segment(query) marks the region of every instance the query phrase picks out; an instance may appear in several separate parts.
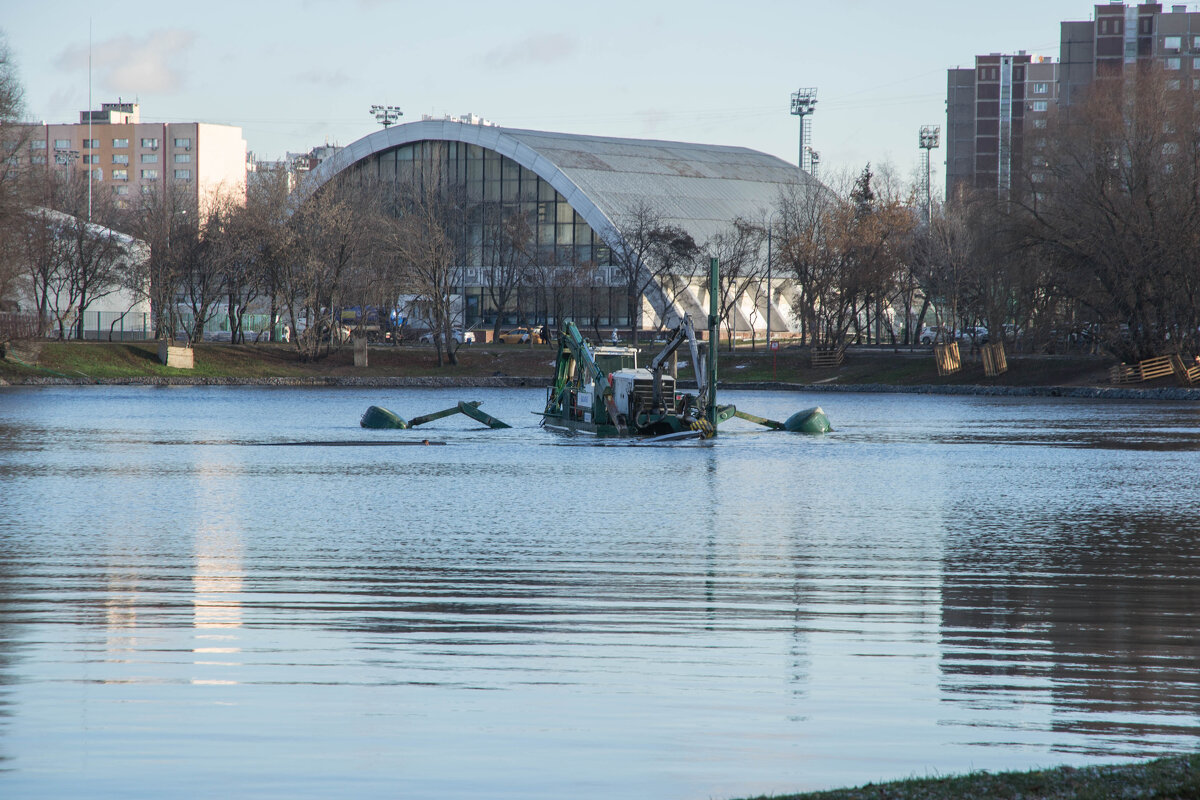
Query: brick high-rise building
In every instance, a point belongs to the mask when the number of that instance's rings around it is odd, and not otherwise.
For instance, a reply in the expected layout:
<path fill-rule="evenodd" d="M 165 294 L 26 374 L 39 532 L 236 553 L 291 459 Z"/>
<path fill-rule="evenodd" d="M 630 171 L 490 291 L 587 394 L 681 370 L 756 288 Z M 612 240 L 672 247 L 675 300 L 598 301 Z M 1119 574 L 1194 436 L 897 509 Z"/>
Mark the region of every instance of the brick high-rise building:
<path fill-rule="evenodd" d="M 1052 108 L 1068 114 L 1095 80 L 1123 76 L 1130 66 L 1158 63 L 1167 75 L 1167 89 L 1200 91 L 1200 13 L 1187 11 L 1187 5 L 1175 4 L 1168 13 L 1159 2 L 1128 5 L 1121 1 L 1095 5 L 1092 20 L 1060 22 L 1060 59 L 1056 64 L 1020 54 L 977 56 L 974 69 L 948 70 L 947 107 L 947 196 L 952 195 L 956 186 L 966 185 L 984 189 L 1007 190 L 1025 162 L 1026 155 L 1034 156 L 1045 138 L 1037 132 L 1047 126 L 1046 116 Z"/>
<path fill-rule="evenodd" d="M 984 190 L 1008 191 L 1021 170 L 1027 145 L 1036 145 L 1041 139 L 1037 132 L 1046 127 L 1048 114 L 1057 96 L 1058 64 L 1021 52 L 1014 55 L 997 53 L 976 56 L 974 69 L 955 68 L 948 71 L 947 106 L 947 196 L 951 196 L 957 186 L 964 185 Z"/>

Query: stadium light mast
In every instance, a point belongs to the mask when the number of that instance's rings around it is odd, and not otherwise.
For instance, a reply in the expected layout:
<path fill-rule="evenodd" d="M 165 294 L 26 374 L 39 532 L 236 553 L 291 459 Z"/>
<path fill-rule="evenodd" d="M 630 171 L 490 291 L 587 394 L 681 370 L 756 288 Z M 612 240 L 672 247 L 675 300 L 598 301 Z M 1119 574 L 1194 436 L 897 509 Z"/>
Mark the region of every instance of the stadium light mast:
<path fill-rule="evenodd" d="M 374 104 L 370 108 L 370 112 L 375 118 L 385 129 L 391 125 L 396 123 L 403 112 L 398 106 Z"/>
<path fill-rule="evenodd" d="M 919 135 L 919 147 L 923 150 L 922 195 L 921 200 L 925 215 L 925 224 L 930 225 L 932 212 L 931 175 L 931 150 L 939 147 L 940 141 L 940 125 L 925 125 L 920 128 Z"/>
<path fill-rule="evenodd" d="M 811 116 L 815 109 L 817 88 L 803 88 L 791 94 L 791 107 L 790 114 L 800 117 L 799 160 L 798 164 L 801 169 L 811 174 L 813 169 L 812 152 L 810 144 L 811 132 Z"/>

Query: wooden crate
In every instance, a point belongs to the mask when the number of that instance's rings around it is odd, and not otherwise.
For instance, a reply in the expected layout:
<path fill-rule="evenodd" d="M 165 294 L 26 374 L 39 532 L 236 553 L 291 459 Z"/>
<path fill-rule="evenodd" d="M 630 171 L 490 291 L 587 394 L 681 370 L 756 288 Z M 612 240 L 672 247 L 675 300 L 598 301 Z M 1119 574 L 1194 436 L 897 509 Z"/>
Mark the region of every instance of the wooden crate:
<path fill-rule="evenodd" d="M 1123 363 L 1109 369 L 1110 382 L 1115 384 L 1147 381 L 1174 375 L 1178 377 L 1182 374 L 1186 376 L 1189 372 L 1178 355 L 1167 355 L 1143 360 L 1135 365 L 1131 365 Z M 1196 373 L 1200 377 L 1200 369 Z"/>
<path fill-rule="evenodd" d="M 938 374 L 944 376 L 953 374 L 961 370 L 962 366 L 958 343 L 951 342 L 943 344 L 934 345 L 934 352 Z"/>
<path fill-rule="evenodd" d="M 844 361 L 845 348 L 819 348 L 813 347 L 811 355 L 812 368 L 833 368 L 841 365 Z"/>
<path fill-rule="evenodd" d="M 1158 378 L 1170 376 L 1174 374 L 1174 369 L 1172 365 L 1170 356 L 1163 356 L 1140 361 L 1138 367 L 1142 381 L 1152 380 Z"/>
<path fill-rule="evenodd" d="M 1007 371 L 1007 365 L 1003 342 L 998 341 L 985 344 L 981 347 L 981 354 L 986 377 L 995 377 Z"/>
<path fill-rule="evenodd" d="M 1137 365 L 1132 365 L 1121 363 L 1110 368 L 1109 373 L 1109 377 L 1110 383 L 1116 384 L 1133 383 L 1141 381 L 1140 372 Z"/>
<path fill-rule="evenodd" d="M 1173 370 L 1176 378 L 1181 386 L 1188 387 L 1200 382 L 1200 363 L 1195 363 L 1191 366 L 1187 365 L 1179 354 L 1172 354 L 1170 357 Z"/>

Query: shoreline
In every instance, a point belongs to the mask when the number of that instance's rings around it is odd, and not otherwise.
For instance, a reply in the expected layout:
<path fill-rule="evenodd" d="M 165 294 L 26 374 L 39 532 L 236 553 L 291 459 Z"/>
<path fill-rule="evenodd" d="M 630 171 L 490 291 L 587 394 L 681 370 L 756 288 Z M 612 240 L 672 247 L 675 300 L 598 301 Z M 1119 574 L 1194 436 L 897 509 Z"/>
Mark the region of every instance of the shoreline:
<path fill-rule="evenodd" d="M 260 377 L 139 376 L 108 378 L 30 376 L 15 380 L 0 378 L 0 387 L 59 386 L 257 386 L 358 388 L 542 388 L 550 385 L 550 379 L 542 377 L 500 376 L 455 377 L 445 376 L 398 377 L 363 376 Z M 1200 388 L 1165 387 L 1141 388 L 1093 386 L 993 386 L 974 384 L 939 385 L 933 384 L 902 385 L 873 383 L 857 384 L 805 384 L 771 381 L 735 382 L 721 382 L 718 388 L 729 390 L 760 390 L 821 393 L 917 394 L 1004 397 L 1031 397 L 1163 401 L 1200 401 Z"/>

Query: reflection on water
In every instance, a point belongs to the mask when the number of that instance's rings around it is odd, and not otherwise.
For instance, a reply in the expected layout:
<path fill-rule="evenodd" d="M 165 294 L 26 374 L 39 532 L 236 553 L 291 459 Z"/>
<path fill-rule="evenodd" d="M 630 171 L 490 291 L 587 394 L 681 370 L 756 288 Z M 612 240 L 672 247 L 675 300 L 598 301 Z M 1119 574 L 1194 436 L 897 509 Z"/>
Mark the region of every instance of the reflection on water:
<path fill-rule="evenodd" d="M 1191 616 L 1200 582 L 1194 478 L 1200 416 L 1192 405 L 901 396 L 821 396 L 838 431 L 819 439 L 761 432 L 737 420 L 712 446 L 600 447 L 536 428 L 541 390 L 445 391 L 78 388 L 0 392 L 0 749 L 3 795 L 159 797 L 186 780 L 222 796 L 607 797 L 710 798 L 811 788 L 916 774 L 1102 761 L 1194 749 L 1200 726 L 1200 661 Z M 491 432 L 451 417 L 412 434 L 447 442 L 445 447 L 268 447 L 282 442 L 401 439 L 355 427 L 364 407 L 377 403 L 408 416 L 471 398 L 515 429 Z M 776 419 L 813 403 L 813 397 L 740 392 L 738 406 Z"/>

